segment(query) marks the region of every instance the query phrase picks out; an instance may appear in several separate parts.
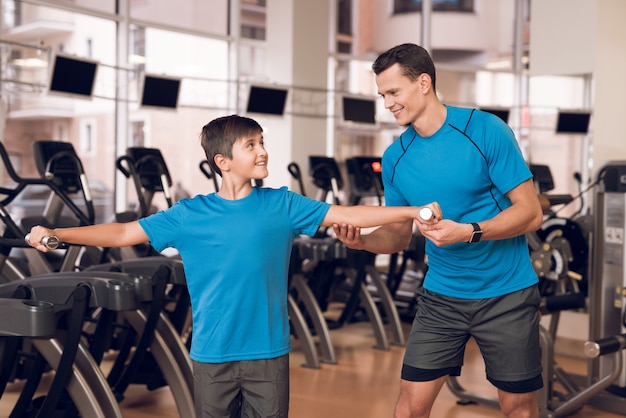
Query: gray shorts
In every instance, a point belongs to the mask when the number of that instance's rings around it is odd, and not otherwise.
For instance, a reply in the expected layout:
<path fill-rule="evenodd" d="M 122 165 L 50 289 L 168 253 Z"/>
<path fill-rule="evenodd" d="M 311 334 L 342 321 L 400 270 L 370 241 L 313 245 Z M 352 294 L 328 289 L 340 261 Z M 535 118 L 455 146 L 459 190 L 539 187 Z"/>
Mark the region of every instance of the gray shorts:
<path fill-rule="evenodd" d="M 439 295 L 422 288 L 418 289 L 417 310 L 407 345 L 401 379 L 412 381 L 429 381 L 445 375 L 459 376 L 461 371 L 466 344 L 471 336 L 475 339 L 485 362 L 487 379 L 497 387 L 506 391 L 523 393 L 536 390 L 542 387 L 542 378 L 541 351 L 539 339 L 539 311 L 540 295 L 536 285 L 504 296 L 486 299 L 461 299 Z"/>
<path fill-rule="evenodd" d="M 224 418 L 228 417 L 257 418 L 282 418 L 288 416 L 289 400 L 289 356 L 285 355 L 277 358 L 264 360 L 238 361 L 223 363 L 202 363 L 193 361 L 195 409 L 197 418 Z"/>

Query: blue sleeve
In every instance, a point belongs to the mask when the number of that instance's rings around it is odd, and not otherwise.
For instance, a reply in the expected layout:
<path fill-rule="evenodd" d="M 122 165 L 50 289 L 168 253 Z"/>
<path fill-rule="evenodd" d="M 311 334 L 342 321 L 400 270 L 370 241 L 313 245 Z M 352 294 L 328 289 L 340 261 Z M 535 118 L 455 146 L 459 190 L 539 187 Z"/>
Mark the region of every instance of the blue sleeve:
<path fill-rule="evenodd" d="M 287 190 L 287 198 L 290 216 L 293 224 L 294 231 L 298 234 L 303 234 L 311 236 L 315 234 L 327 213 L 331 205 L 326 202 L 321 202 Z"/>
<path fill-rule="evenodd" d="M 167 210 L 163 210 L 144 218 L 139 219 L 139 223 L 150 240 L 150 244 L 156 251 L 160 252 L 167 248 L 171 248 L 175 247 L 175 239 L 180 236 L 180 232 L 183 228 L 184 216 L 182 216 L 179 201 Z"/>
<path fill-rule="evenodd" d="M 498 117 L 487 113 L 485 123 L 485 137 L 484 146 L 488 163 L 489 174 L 493 183 L 498 189 L 502 195 L 505 195 L 513 189 L 532 177 L 532 175 L 523 156 L 516 138 L 511 128 Z"/>

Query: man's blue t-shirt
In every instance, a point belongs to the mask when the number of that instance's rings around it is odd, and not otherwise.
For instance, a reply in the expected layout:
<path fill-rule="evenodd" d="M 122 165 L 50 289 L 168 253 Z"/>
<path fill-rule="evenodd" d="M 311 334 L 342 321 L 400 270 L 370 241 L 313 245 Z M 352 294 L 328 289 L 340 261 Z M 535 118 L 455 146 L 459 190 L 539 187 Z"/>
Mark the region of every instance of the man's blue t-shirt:
<path fill-rule="evenodd" d="M 237 200 L 226 200 L 214 193 L 181 200 L 168 209 L 138 220 L 157 252 L 169 248 L 177 248 L 182 258 L 192 305 L 193 333 L 190 356 L 194 361 L 216 363 L 232 361 L 274 358 L 288 353 L 291 349 L 287 304 L 288 286 L 288 269 L 293 241 L 298 234 L 314 235 L 328 210 L 329 204 L 304 197 L 283 188 L 254 188 L 247 197 Z"/>
<path fill-rule="evenodd" d="M 385 152 L 382 161 L 382 172 L 386 205 L 393 206 L 409 205 L 420 206 L 434 201 L 440 204 L 444 218 L 462 223 L 479 222 L 490 219 L 512 204 L 505 194 L 532 177 L 511 129 L 498 117 L 483 111 L 447 106 L 447 117 L 441 128 L 430 137 L 421 137 L 411 125 Z M 522 235 L 509 239 L 453 244 L 439 248 L 427 240 L 428 271 L 424 283 L 425 288 L 437 293 L 460 298 L 474 299 L 496 297 L 529 287 L 539 281 L 531 265 L 526 238 Z"/>

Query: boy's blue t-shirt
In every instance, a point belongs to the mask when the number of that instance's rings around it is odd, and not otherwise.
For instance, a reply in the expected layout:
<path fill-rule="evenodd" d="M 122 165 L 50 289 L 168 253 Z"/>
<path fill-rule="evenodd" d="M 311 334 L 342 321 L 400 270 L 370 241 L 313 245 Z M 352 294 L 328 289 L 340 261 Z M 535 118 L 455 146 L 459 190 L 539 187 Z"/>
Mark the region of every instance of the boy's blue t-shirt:
<path fill-rule="evenodd" d="M 447 117 L 442 127 L 430 137 L 421 137 L 411 125 L 385 152 L 382 161 L 382 172 L 386 206 L 420 206 L 432 202 L 440 203 L 444 219 L 462 223 L 479 222 L 490 219 L 512 204 L 505 194 L 532 177 L 511 129 L 495 115 L 477 110 L 447 106 Z M 496 297 L 529 287 L 538 281 L 530 260 L 526 237 L 522 235 L 511 239 L 486 241 L 472 244 L 462 243 L 438 247 L 427 240 L 426 247 L 429 268 L 424 281 L 424 288 L 437 293 L 455 297 L 473 299 Z"/>
<path fill-rule="evenodd" d="M 191 300 L 193 323 L 193 334 L 190 356 L 195 361 L 212 363 L 273 358 L 286 354 L 291 350 L 287 303 L 288 287 L 288 270 L 293 240 L 298 234 L 314 235 L 328 210 L 329 204 L 301 196 L 283 187 L 279 189 L 254 188 L 247 197 L 237 200 L 226 200 L 214 193 L 181 200 L 168 209 L 138 220 L 157 252 L 171 247 L 178 250 L 182 258 Z"/>

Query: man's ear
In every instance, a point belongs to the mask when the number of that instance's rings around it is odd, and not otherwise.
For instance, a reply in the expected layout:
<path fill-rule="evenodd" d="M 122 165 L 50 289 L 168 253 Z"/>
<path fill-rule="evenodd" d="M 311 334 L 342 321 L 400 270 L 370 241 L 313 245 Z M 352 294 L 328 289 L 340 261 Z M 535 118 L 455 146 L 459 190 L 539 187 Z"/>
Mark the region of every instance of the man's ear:
<path fill-rule="evenodd" d="M 432 82 L 431 78 L 428 74 L 424 73 L 421 73 L 418 79 L 420 87 L 423 93 L 427 93 L 432 87 Z"/>
<path fill-rule="evenodd" d="M 214 161 L 217 167 L 223 172 L 228 171 L 230 163 L 230 159 L 226 158 L 223 154 L 216 154 L 214 158 Z"/>

